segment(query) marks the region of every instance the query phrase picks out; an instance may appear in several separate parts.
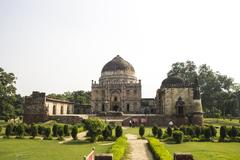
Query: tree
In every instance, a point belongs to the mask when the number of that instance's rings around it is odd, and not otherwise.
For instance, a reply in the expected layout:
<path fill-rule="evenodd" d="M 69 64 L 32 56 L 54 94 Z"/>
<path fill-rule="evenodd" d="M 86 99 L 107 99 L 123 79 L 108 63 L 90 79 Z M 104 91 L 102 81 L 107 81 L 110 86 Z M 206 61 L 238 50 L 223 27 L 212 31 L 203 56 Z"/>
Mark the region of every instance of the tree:
<path fill-rule="evenodd" d="M 102 134 L 104 139 L 107 140 L 107 139 L 112 137 L 112 130 L 111 126 L 107 125 L 103 131 Z"/>
<path fill-rule="evenodd" d="M 158 133 L 158 129 L 157 126 L 154 125 L 152 129 L 152 133 L 154 137 L 156 137 Z"/>
<path fill-rule="evenodd" d="M 161 128 L 158 128 L 157 136 L 160 140 L 162 138 L 163 132 Z"/>
<path fill-rule="evenodd" d="M 64 134 L 65 136 L 69 136 L 69 129 L 67 124 L 65 124 L 63 130 L 64 130 Z"/>
<path fill-rule="evenodd" d="M 77 140 L 78 128 L 77 126 L 73 126 L 71 133 L 72 138 L 75 140 Z"/>
<path fill-rule="evenodd" d="M 145 133 L 145 129 L 143 125 L 140 125 L 139 130 L 139 134 L 142 138 Z"/>
<path fill-rule="evenodd" d="M 35 124 L 31 125 L 31 135 L 33 139 L 34 139 L 38 132 L 38 128 L 37 125 L 33 125 Z"/>
<path fill-rule="evenodd" d="M 115 133 L 117 138 L 122 136 L 122 131 L 123 133 L 122 128 L 121 126 L 117 126 L 115 130 Z"/>
<path fill-rule="evenodd" d="M 88 119 L 83 121 L 85 125 L 85 129 L 88 131 L 87 135 L 90 136 L 90 140 L 91 142 L 95 142 L 96 141 L 98 136 L 101 135 L 103 130 L 104 130 L 104 126 L 105 126 L 104 122 L 97 118 L 90 118 Z"/>
<path fill-rule="evenodd" d="M 13 118 L 15 116 L 14 112 L 14 108 L 13 105 L 15 101 L 16 97 L 15 96 L 16 90 L 15 86 L 14 86 L 16 82 L 16 78 L 13 73 L 9 73 L 5 72 L 0 66 L 0 116 L 3 116 L 7 121 L 9 118 Z"/>

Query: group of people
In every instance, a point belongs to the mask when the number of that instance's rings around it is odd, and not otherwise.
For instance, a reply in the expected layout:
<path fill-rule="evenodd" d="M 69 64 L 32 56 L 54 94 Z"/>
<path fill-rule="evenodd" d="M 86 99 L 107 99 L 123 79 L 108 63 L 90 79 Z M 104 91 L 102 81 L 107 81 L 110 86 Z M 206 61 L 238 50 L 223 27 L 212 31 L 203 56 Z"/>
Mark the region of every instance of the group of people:
<path fill-rule="evenodd" d="M 132 120 L 130 120 L 129 123 L 129 127 L 134 127 L 135 126 L 135 122 Z"/>

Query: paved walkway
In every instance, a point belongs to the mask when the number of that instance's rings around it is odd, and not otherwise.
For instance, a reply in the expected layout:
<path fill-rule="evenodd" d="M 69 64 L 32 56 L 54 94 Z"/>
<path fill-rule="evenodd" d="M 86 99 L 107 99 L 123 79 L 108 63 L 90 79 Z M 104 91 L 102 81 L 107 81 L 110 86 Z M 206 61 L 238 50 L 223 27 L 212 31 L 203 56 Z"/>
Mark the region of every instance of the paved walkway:
<path fill-rule="evenodd" d="M 132 160 L 153 160 L 152 154 L 151 153 L 148 148 L 147 143 L 148 143 L 147 140 L 141 139 L 137 139 L 137 136 L 135 135 L 130 134 L 126 134 L 126 136 L 130 145 L 130 153 L 129 158 Z"/>

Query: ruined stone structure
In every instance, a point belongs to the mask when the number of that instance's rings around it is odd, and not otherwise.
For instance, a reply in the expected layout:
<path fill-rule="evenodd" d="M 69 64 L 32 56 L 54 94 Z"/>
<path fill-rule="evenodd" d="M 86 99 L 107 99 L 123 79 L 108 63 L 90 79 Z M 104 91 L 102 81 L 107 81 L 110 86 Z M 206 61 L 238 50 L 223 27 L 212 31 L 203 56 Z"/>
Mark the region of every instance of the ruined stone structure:
<path fill-rule="evenodd" d="M 176 124 L 184 124 L 191 123 L 195 124 L 202 125 L 203 121 L 203 116 L 202 107 L 199 88 L 197 77 L 195 80 L 196 81 L 191 84 L 186 84 L 182 78 L 172 76 L 165 79 L 162 83 L 161 87 L 157 91 L 156 97 L 155 99 L 156 101 L 156 105 L 157 113 L 164 116 L 166 119 L 171 120 Z"/>
<path fill-rule="evenodd" d="M 118 55 L 114 58 L 103 67 L 99 81 L 99 83 L 92 81 L 91 103 L 92 109 L 94 113 L 113 111 L 121 111 L 125 113 L 140 113 L 141 99 L 141 81 L 135 77 L 135 71 L 133 67 L 130 63 L 126 61 Z"/>
<path fill-rule="evenodd" d="M 46 97 L 45 93 L 35 92 L 33 92 L 31 96 L 27 96 L 25 97 L 24 114 L 24 122 L 29 123 L 42 122 L 48 120 L 48 116 L 61 115 L 73 114 L 74 110 L 74 104 L 68 101 L 58 100 L 59 99 L 54 99 L 47 97 Z"/>

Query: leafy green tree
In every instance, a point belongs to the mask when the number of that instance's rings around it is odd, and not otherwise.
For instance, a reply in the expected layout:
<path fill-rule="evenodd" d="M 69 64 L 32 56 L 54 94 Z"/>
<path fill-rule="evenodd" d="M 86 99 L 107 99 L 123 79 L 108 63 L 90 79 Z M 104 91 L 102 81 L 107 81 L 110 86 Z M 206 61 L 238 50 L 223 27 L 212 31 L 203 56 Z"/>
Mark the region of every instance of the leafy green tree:
<path fill-rule="evenodd" d="M 142 138 L 144 136 L 145 132 L 145 127 L 142 125 L 140 125 L 139 130 L 139 134 Z"/>
<path fill-rule="evenodd" d="M 152 129 L 152 133 L 154 137 L 156 137 L 158 133 L 158 129 L 157 126 L 154 125 Z"/>
<path fill-rule="evenodd" d="M 107 140 L 107 139 L 112 137 L 112 127 L 111 129 L 110 125 L 107 125 L 103 131 L 102 134 L 104 139 Z"/>
<path fill-rule="evenodd" d="M 14 86 L 16 82 L 16 78 L 13 73 L 9 73 L 5 72 L 0 66 L 0 116 L 2 116 L 7 120 L 10 118 L 14 118 L 15 116 L 14 110 L 14 106 L 13 105 L 16 99 L 15 95 L 16 91 L 16 90 L 15 86 Z"/>
<path fill-rule="evenodd" d="M 73 126 L 71 133 L 72 138 L 75 140 L 77 140 L 78 128 L 77 126 Z"/>
<path fill-rule="evenodd" d="M 90 141 L 92 142 L 95 142 L 96 141 L 98 136 L 101 135 L 103 130 L 104 130 L 104 126 L 105 126 L 104 122 L 97 118 L 90 118 L 84 121 L 85 127 L 85 129 L 89 132 L 86 134 L 90 137 Z"/>
<path fill-rule="evenodd" d="M 122 136 L 123 130 L 122 132 L 122 127 L 121 126 L 117 126 L 115 129 L 115 133 L 117 138 Z"/>

